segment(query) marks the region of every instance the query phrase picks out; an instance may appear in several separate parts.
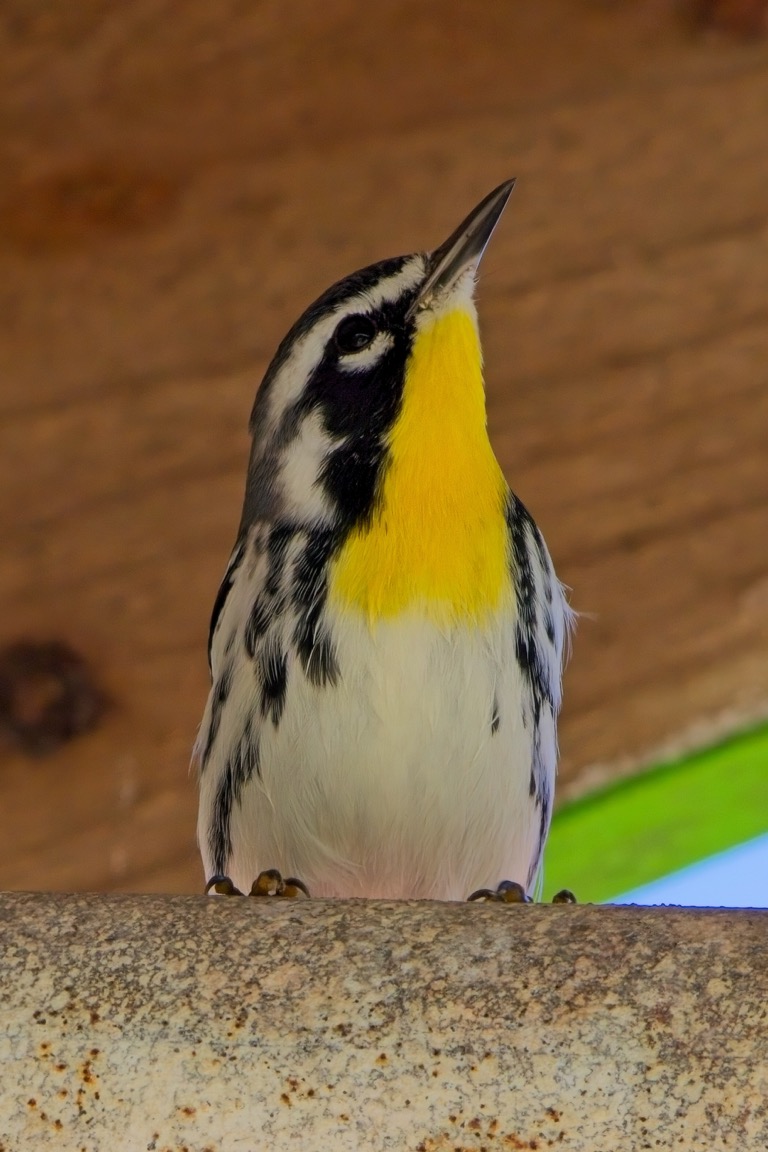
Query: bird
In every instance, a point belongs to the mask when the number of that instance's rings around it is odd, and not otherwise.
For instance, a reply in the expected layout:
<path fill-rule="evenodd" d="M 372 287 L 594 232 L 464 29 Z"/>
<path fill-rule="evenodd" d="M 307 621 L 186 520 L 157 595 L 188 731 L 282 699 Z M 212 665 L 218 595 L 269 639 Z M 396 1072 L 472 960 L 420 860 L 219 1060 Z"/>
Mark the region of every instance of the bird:
<path fill-rule="evenodd" d="M 194 750 L 199 788 L 198 838 L 208 891 L 224 894 L 455 900 L 475 897 L 529 902 L 535 893 L 552 813 L 562 672 L 573 615 L 541 532 L 505 479 L 489 439 L 475 291 L 479 262 L 516 182 L 508 179 L 487 195 L 437 249 L 378 261 L 337 281 L 307 308 L 280 343 L 256 394 L 250 419 L 251 447 L 238 535 L 213 607 L 209 636 L 211 687 Z"/>

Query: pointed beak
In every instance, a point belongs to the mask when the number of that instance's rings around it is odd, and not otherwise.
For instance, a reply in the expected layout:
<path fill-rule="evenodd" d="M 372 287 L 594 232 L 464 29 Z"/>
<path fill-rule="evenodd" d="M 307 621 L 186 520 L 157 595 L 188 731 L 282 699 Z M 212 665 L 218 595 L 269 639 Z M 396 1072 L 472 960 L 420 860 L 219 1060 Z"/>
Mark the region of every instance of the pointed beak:
<path fill-rule="evenodd" d="M 415 312 L 429 307 L 431 303 L 448 292 L 466 271 L 476 269 L 516 182 L 512 179 L 504 182 L 483 199 L 443 244 L 434 250 L 429 260 L 427 276 L 407 314 L 408 320 Z"/>

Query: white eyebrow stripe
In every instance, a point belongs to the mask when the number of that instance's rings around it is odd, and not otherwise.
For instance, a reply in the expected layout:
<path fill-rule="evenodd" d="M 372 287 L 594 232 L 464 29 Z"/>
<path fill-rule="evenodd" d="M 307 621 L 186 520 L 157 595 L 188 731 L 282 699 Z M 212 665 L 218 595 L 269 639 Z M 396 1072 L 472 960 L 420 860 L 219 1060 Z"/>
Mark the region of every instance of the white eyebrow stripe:
<path fill-rule="evenodd" d="M 322 359 L 327 343 L 340 320 L 349 315 L 373 312 L 383 304 L 396 299 L 406 290 L 419 285 L 425 274 L 425 258 L 419 253 L 408 260 L 401 270 L 373 287 L 343 301 L 330 313 L 317 320 L 311 329 L 297 340 L 288 357 L 278 371 L 273 383 L 263 426 L 266 434 L 277 426 L 283 412 L 300 397 L 310 376 Z"/>
<path fill-rule="evenodd" d="M 345 301 L 333 314 L 338 317 L 346 314 L 365 313 L 375 310 L 383 304 L 395 300 L 410 288 L 414 288 L 423 280 L 426 269 L 425 260 L 422 255 L 416 253 L 399 272 L 383 280 L 378 284 Z"/>
<path fill-rule="evenodd" d="M 368 368 L 375 364 L 390 349 L 394 346 L 394 339 L 390 332 L 381 331 L 376 336 L 371 344 L 367 348 L 340 356 L 338 363 L 339 369 L 346 373 L 353 374 Z"/>

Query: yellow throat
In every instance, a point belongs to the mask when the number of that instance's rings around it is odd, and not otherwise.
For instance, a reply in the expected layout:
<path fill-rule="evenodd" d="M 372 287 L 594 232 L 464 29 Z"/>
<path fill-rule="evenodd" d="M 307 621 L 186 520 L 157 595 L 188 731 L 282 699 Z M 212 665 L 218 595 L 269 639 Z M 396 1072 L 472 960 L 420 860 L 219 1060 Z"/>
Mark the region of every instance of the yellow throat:
<path fill-rule="evenodd" d="M 443 625 L 463 621 L 481 622 L 501 606 L 510 589 L 507 536 L 504 510 L 507 486 L 487 436 L 482 357 L 475 317 L 460 307 L 438 316 L 418 330 L 407 367 L 401 411 L 390 435 L 390 455 L 378 507 L 370 524 L 353 531 L 335 561 L 330 580 L 331 599 L 342 605 L 358 607 L 371 622 L 413 609 Z"/>

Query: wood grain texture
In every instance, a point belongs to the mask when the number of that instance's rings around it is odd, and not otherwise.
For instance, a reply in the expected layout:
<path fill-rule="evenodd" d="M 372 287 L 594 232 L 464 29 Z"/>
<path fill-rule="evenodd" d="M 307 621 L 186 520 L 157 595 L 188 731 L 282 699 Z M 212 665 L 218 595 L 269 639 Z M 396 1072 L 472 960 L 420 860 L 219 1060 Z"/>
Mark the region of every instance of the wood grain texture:
<path fill-rule="evenodd" d="M 6 77 L 0 128 L 0 639 L 62 637 L 89 659 L 113 704 L 101 728 L 42 760 L 1 749 L 0 886 L 191 891 L 200 883 L 193 837 L 195 796 L 186 765 L 207 689 L 205 642 L 209 612 L 239 516 L 251 398 L 275 345 L 300 310 L 334 278 L 382 256 L 432 246 L 494 182 L 517 174 L 515 197 L 486 257 L 480 296 L 493 439 L 508 477 L 541 524 L 576 607 L 584 613 L 567 677 L 560 795 L 571 793 L 668 747 L 765 712 L 768 701 L 768 389 L 768 211 L 765 199 L 764 131 L 768 116 L 767 45 L 697 37 L 659 0 L 628 5 L 544 0 L 535 5 L 444 5 L 385 0 L 362 15 L 352 0 L 283 5 L 135 0 L 117 7 L 91 0 L 56 7 L 10 0 L 0 21 L 0 55 Z"/>

